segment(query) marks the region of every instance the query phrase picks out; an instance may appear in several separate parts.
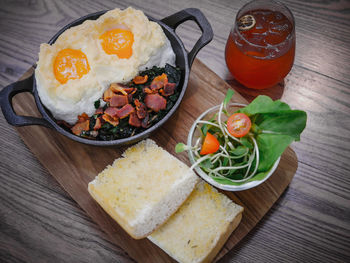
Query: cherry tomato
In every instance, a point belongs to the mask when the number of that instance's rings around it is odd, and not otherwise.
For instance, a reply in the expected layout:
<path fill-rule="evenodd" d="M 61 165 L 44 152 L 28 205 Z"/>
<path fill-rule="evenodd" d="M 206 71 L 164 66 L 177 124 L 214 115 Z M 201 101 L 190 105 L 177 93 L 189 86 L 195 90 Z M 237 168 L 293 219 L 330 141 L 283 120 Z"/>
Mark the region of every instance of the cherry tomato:
<path fill-rule="evenodd" d="M 227 123 L 227 127 L 228 131 L 232 136 L 240 138 L 241 137 L 245 136 L 249 131 L 251 127 L 251 121 L 249 117 L 246 114 L 242 113 L 235 113 L 228 118 Z"/>
<path fill-rule="evenodd" d="M 206 135 L 206 136 L 202 145 L 202 147 L 200 153 L 202 155 L 211 154 L 209 153 L 214 153 L 219 150 L 220 144 L 216 137 L 210 133 L 208 131 Z"/>

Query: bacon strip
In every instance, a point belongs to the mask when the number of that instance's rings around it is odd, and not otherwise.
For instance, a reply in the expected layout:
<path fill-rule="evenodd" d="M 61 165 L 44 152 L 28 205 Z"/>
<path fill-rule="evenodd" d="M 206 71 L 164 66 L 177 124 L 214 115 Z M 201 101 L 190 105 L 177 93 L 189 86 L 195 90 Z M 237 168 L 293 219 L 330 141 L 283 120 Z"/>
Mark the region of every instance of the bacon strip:
<path fill-rule="evenodd" d="M 136 88 L 131 88 L 125 87 L 124 90 L 125 91 L 130 95 L 130 94 L 134 94 L 136 92 Z"/>
<path fill-rule="evenodd" d="M 118 109 L 114 107 L 108 107 L 105 111 L 104 113 L 108 115 L 113 118 L 118 118 Z"/>
<path fill-rule="evenodd" d="M 167 103 L 166 99 L 161 96 L 158 94 L 147 94 L 145 98 L 145 102 L 146 106 L 156 112 L 160 112 L 158 111 L 163 110 L 166 108 L 166 103 Z"/>
<path fill-rule="evenodd" d="M 89 117 L 85 112 L 80 115 L 78 115 L 78 122 L 77 120 L 78 123 L 85 122 L 87 120 L 89 120 Z"/>
<path fill-rule="evenodd" d="M 114 126 L 117 126 L 119 124 L 119 120 L 118 118 L 114 118 L 107 114 L 103 114 L 102 116 L 103 120 L 104 120 Z"/>
<path fill-rule="evenodd" d="M 83 130 L 84 131 L 88 131 L 89 129 L 89 120 L 86 120 L 82 122 L 77 122 L 71 129 L 72 133 L 78 136 L 80 136 Z"/>
<path fill-rule="evenodd" d="M 168 83 L 168 79 L 166 74 L 164 72 L 163 74 L 156 77 L 152 80 L 150 87 L 151 90 L 155 90 L 157 91 L 164 87 L 165 84 Z"/>
<path fill-rule="evenodd" d="M 128 104 L 128 96 L 126 95 L 119 95 L 115 94 L 111 97 L 110 102 L 110 106 L 113 107 L 121 107 L 127 104 Z"/>
<path fill-rule="evenodd" d="M 134 100 L 134 101 L 136 108 L 136 110 L 138 118 L 142 119 L 145 118 L 146 114 L 146 111 L 147 109 L 145 105 L 137 99 Z"/>
<path fill-rule="evenodd" d="M 102 125 L 101 120 L 101 119 L 99 116 L 96 120 L 95 124 L 93 129 L 96 131 L 100 129 Z"/>
<path fill-rule="evenodd" d="M 110 88 L 106 90 L 103 95 L 103 100 L 107 102 L 109 101 L 114 94 L 112 90 Z"/>
<path fill-rule="evenodd" d="M 134 108 L 131 104 L 127 104 L 121 108 L 117 110 L 117 116 L 121 119 L 126 117 L 133 112 L 134 112 Z"/>
<path fill-rule="evenodd" d="M 146 87 L 143 89 L 144 93 L 150 94 L 154 94 L 158 93 L 158 90 L 156 89 L 151 89 L 151 88 L 147 86 L 148 87 Z"/>
<path fill-rule="evenodd" d="M 160 74 L 162 75 L 157 76 L 152 80 L 155 81 L 162 81 L 164 84 L 164 86 L 167 82 L 168 84 L 168 79 L 166 74 L 164 73 Z"/>
<path fill-rule="evenodd" d="M 124 95 L 127 95 L 127 91 L 126 93 L 125 88 L 129 88 L 128 87 L 122 84 L 116 83 L 112 83 L 110 86 L 110 90 L 116 93 L 120 93 Z"/>
<path fill-rule="evenodd" d="M 136 113 L 134 112 L 132 112 L 129 117 L 129 125 L 136 127 L 140 127 L 141 125 L 141 120 L 138 118 Z"/>
<path fill-rule="evenodd" d="M 150 89 L 153 90 L 157 91 L 163 87 L 164 86 L 163 82 L 159 81 L 155 81 L 153 80 L 150 86 Z"/>
<path fill-rule="evenodd" d="M 131 94 L 135 92 L 136 92 L 136 88 L 130 87 L 127 86 L 119 83 L 112 83 L 109 88 L 112 92 L 117 93 L 121 93 L 122 95 L 126 95 Z"/>
<path fill-rule="evenodd" d="M 142 84 L 146 83 L 148 79 L 148 75 L 144 75 L 146 76 L 135 76 L 133 80 L 134 83 L 137 84 Z"/>
<path fill-rule="evenodd" d="M 99 107 L 101 108 L 96 109 L 95 114 L 103 114 L 104 110 L 103 112 L 103 108 Z"/>
<path fill-rule="evenodd" d="M 174 83 L 167 83 L 162 90 L 160 90 L 161 95 L 165 96 L 166 97 L 171 95 L 174 94 L 175 88 L 176 88 L 176 84 Z"/>

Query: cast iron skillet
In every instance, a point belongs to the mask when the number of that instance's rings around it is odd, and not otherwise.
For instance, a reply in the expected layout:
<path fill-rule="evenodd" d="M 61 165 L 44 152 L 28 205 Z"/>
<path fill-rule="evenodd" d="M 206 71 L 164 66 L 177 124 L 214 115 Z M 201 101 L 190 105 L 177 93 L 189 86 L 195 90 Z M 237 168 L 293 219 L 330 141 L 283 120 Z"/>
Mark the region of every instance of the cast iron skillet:
<path fill-rule="evenodd" d="M 167 17 L 159 21 L 148 16 L 149 20 L 157 22 L 162 27 L 164 32 L 168 38 L 176 55 L 176 64 L 181 70 L 182 77 L 178 87 L 181 91 L 178 99 L 170 111 L 157 123 L 148 129 L 136 135 L 126 138 L 108 141 L 100 141 L 82 138 L 71 133 L 65 130 L 56 123 L 49 110 L 47 110 L 41 102 L 37 91 L 35 78 L 34 74 L 25 80 L 13 83 L 2 90 L 0 94 L 1 109 L 8 123 L 14 126 L 41 125 L 55 130 L 69 138 L 76 141 L 87 144 L 100 146 L 123 145 L 134 143 L 147 137 L 167 121 L 175 112 L 182 100 L 186 90 L 188 82 L 190 70 L 194 59 L 199 50 L 211 41 L 213 37 L 213 32 L 210 24 L 203 14 L 199 9 L 192 8 L 188 8 Z M 12 106 L 12 97 L 21 92 L 30 92 L 34 96 L 37 107 L 43 117 L 41 118 L 26 116 L 20 116 L 15 113 Z M 188 20 L 194 20 L 203 33 L 190 52 L 186 51 L 182 42 L 176 34 L 175 30 L 178 25 Z M 101 11 L 80 18 L 69 24 L 60 30 L 48 43 L 52 45 L 62 33 L 69 28 L 80 24 L 87 20 L 95 20 L 107 11 Z"/>

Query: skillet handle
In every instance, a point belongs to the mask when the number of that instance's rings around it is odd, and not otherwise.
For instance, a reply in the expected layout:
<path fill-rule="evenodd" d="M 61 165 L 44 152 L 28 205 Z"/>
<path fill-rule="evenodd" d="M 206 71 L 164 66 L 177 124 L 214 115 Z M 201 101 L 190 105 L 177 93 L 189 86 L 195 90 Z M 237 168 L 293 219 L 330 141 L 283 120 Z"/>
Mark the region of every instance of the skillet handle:
<path fill-rule="evenodd" d="M 186 21 L 191 20 L 195 21 L 197 25 L 198 25 L 202 32 L 201 36 L 195 44 L 192 49 L 188 54 L 189 67 L 191 67 L 194 59 L 199 50 L 209 43 L 213 37 L 213 32 L 212 28 L 210 24 L 204 15 L 199 9 L 195 8 L 188 8 L 167 17 L 161 20 L 164 23 L 174 30 L 182 23 Z"/>
<path fill-rule="evenodd" d="M 46 120 L 42 118 L 33 117 L 27 116 L 23 116 L 17 115 L 14 111 L 12 104 L 12 99 L 16 94 L 24 92 L 28 92 L 33 93 L 33 75 L 28 78 L 24 80 L 13 83 L 4 88 L 0 93 L 0 99 L 1 109 L 5 118 L 10 125 L 16 126 L 39 125 L 46 126 L 44 127 L 52 128 L 52 125 Z"/>

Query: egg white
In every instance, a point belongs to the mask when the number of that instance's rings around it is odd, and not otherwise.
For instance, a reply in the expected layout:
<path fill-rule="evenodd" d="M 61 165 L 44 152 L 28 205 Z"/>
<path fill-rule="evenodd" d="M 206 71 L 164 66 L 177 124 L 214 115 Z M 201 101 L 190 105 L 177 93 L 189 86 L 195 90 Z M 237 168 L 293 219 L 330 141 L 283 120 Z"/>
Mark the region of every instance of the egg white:
<path fill-rule="evenodd" d="M 161 67 L 165 67 L 166 64 L 171 64 L 169 65 L 175 66 L 175 63 L 176 57 L 171 45 L 170 41 L 166 38 L 165 40 L 165 44 L 159 49 L 154 52 L 146 63 L 140 66 L 138 70 L 141 71 L 152 68 L 154 66 Z"/>

